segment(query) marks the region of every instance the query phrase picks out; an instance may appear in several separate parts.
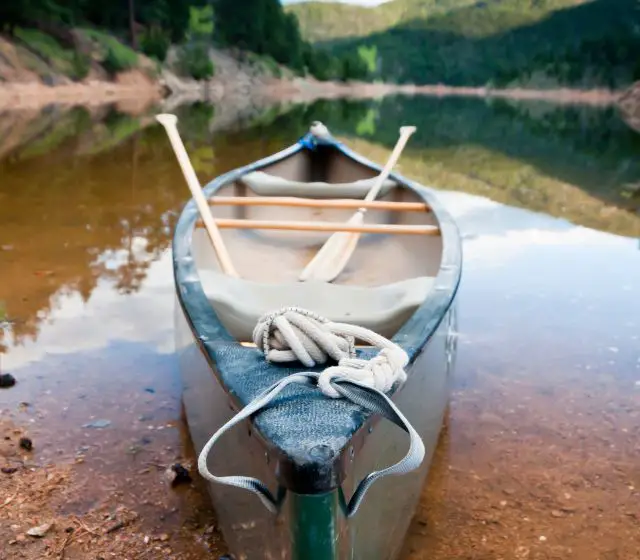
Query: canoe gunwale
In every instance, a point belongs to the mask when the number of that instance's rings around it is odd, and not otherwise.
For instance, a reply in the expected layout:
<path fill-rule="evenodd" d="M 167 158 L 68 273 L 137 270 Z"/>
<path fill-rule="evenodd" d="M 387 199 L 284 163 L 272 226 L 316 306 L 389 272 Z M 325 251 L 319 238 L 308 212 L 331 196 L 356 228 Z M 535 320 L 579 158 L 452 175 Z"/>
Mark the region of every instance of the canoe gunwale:
<path fill-rule="evenodd" d="M 242 347 L 240 342 L 233 338 L 220 321 L 205 295 L 191 251 L 191 244 L 199 214 L 194 199 L 188 199 L 176 224 L 173 240 L 173 267 L 177 299 L 189 328 L 213 372 L 235 409 L 241 408 L 247 404 L 226 385 L 218 370 L 217 361 L 225 352 L 237 347 L 255 353 L 255 349 Z M 410 369 L 415 359 L 426 346 L 454 301 L 460 281 L 462 264 L 462 250 L 457 226 L 449 214 L 442 206 L 429 188 L 392 172 L 389 178 L 415 191 L 438 219 L 443 244 L 441 262 L 431 293 L 392 339 L 406 350 L 410 359 L 407 371 L 411 375 Z M 364 445 L 368 434 L 381 419 L 376 415 L 365 416 L 338 455 L 333 457 L 325 465 L 308 464 L 288 455 L 263 435 L 252 421 L 252 432 L 277 462 L 279 483 L 291 491 L 303 494 L 317 494 L 331 492 L 341 485 L 349 460 L 349 454 L 356 452 Z M 308 134 L 295 144 L 272 155 L 221 175 L 209 182 L 203 189 L 205 197 L 209 198 L 226 185 L 237 180 L 244 174 L 262 169 L 307 149 L 315 140 L 319 144 L 331 145 L 348 157 L 379 174 L 382 168 L 333 138 L 317 139 Z"/>

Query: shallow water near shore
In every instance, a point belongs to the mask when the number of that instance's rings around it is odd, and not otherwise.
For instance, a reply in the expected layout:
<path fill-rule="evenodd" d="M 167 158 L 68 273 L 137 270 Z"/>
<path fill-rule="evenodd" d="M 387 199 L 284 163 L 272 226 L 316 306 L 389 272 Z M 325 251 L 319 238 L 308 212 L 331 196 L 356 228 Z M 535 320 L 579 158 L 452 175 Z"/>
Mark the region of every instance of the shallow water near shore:
<path fill-rule="evenodd" d="M 403 551 L 403 559 L 531 559 L 630 560 L 638 557 L 640 538 L 640 138 L 612 108 L 557 106 L 549 103 L 391 97 L 380 102 L 324 101 L 283 113 L 276 109 L 229 131 L 215 127 L 215 109 L 200 105 L 180 108 L 181 130 L 201 181 L 274 152 L 295 141 L 318 118 L 355 149 L 383 163 L 403 123 L 419 126 L 399 166 L 401 172 L 442 190 L 441 199 L 457 220 L 464 240 L 464 267 L 458 307 L 458 352 L 450 406 L 434 464 Z M 164 468 L 176 462 L 194 465 L 180 406 L 180 382 L 173 350 L 173 283 L 170 249 L 172 227 L 189 194 L 164 133 L 148 114 L 133 116 L 114 111 L 50 110 L 0 127 L 0 368 L 16 376 L 17 386 L 0 390 L 0 428 L 27 430 L 35 450 L 4 459 L 6 464 L 72 464 L 76 481 L 58 501 L 64 514 L 80 515 L 106 502 L 136 509 L 141 535 L 164 536 L 150 545 L 148 558 L 207 558 L 225 551 L 201 485 L 170 490 L 163 478 Z M 10 550 L 8 558 L 30 557 L 27 542 L 7 543 L 28 528 L 0 507 L 0 550 Z M 7 490 L 18 473 L 0 475 Z M 95 557 L 78 549 L 75 558 Z M 44 522 L 35 511 L 29 521 Z"/>

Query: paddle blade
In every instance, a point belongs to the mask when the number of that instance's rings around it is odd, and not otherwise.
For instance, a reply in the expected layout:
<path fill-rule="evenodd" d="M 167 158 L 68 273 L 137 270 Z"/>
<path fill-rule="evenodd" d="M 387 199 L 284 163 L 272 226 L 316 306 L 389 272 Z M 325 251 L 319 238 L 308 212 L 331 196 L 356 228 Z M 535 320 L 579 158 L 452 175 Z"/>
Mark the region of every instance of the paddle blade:
<path fill-rule="evenodd" d="M 314 281 L 331 282 L 340 274 L 353 253 L 360 237 L 360 233 L 346 232 L 336 232 L 328 239 L 315 256 L 308 264 L 299 276 L 299 281 Z M 364 220 L 362 212 L 357 212 L 346 222 L 350 225 L 362 225 Z"/>

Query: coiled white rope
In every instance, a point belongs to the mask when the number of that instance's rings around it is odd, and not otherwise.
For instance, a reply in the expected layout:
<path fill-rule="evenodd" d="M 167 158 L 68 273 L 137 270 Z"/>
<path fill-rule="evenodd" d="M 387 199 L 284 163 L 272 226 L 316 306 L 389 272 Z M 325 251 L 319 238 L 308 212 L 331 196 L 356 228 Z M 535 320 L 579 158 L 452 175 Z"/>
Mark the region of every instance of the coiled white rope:
<path fill-rule="evenodd" d="M 293 383 L 318 386 L 325 395 L 331 398 L 346 398 L 368 410 L 382 415 L 407 432 L 410 438 L 409 450 L 404 458 L 394 465 L 371 473 L 360 482 L 347 507 L 347 517 L 354 515 L 367 490 L 375 480 L 389 474 L 404 474 L 416 469 L 422 462 L 425 452 L 424 445 L 419 435 L 386 394 L 397 383 L 405 383 L 407 376 L 404 370 L 409 360 L 405 351 L 396 344 L 368 329 L 344 323 L 334 323 L 310 311 L 294 307 L 288 307 L 261 317 L 253 332 L 253 340 L 269 362 L 288 362 L 298 360 L 308 367 L 326 363 L 330 357 L 339 363 L 320 372 L 301 372 L 285 377 L 260 394 L 215 433 L 203 448 L 198 459 L 198 470 L 204 478 L 213 482 L 235 486 L 254 492 L 271 512 L 277 512 L 282 498 L 276 500 L 266 486 L 257 479 L 241 476 L 220 477 L 212 474 L 207 467 L 208 455 L 219 437 L 235 425 L 270 404 L 285 387 Z M 365 341 L 381 349 L 378 355 L 369 360 L 356 358 L 355 339 Z"/>
<path fill-rule="evenodd" d="M 298 360 L 308 367 L 326 363 L 328 358 L 332 358 L 339 363 L 324 370 L 319 376 L 318 385 L 325 395 L 332 398 L 340 398 L 343 396 L 330 385 L 333 380 L 354 381 L 387 394 L 396 382 L 404 383 L 407 377 L 404 369 L 408 363 L 408 356 L 402 348 L 374 332 L 364 328 L 344 323 L 334 323 L 312 312 L 297 307 L 288 307 L 260 318 L 253 332 L 253 341 L 262 351 L 268 361 L 275 362 L 286 362 Z M 381 348 L 380 354 L 369 360 L 359 359 L 355 357 L 355 339 L 359 339 Z"/>

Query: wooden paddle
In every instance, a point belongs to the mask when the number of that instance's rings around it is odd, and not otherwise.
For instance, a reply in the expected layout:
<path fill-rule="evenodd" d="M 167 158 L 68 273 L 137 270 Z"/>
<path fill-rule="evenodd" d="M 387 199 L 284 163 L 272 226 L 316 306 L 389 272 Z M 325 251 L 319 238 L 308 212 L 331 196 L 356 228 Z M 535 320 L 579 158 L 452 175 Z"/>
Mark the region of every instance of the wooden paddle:
<path fill-rule="evenodd" d="M 355 249 L 361 233 L 345 232 L 336 232 L 328 239 L 315 256 L 308 264 L 299 276 L 300 281 L 319 281 L 330 282 L 336 278 L 343 270 Z M 405 126 L 400 128 L 400 137 L 385 166 L 365 198 L 364 202 L 371 202 L 376 198 L 381 188 L 401 154 L 410 137 L 417 129 L 413 126 Z M 348 225 L 362 226 L 367 208 L 362 207 L 347 221 Z"/>
<path fill-rule="evenodd" d="M 174 151 L 203 221 L 205 225 L 221 266 L 223 272 L 230 276 L 240 277 L 233 265 L 221 235 L 211 213 L 209 206 L 180 136 L 177 127 L 177 117 L 172 114 L 158 114 L 155 119 L 165 128 Z"/>

